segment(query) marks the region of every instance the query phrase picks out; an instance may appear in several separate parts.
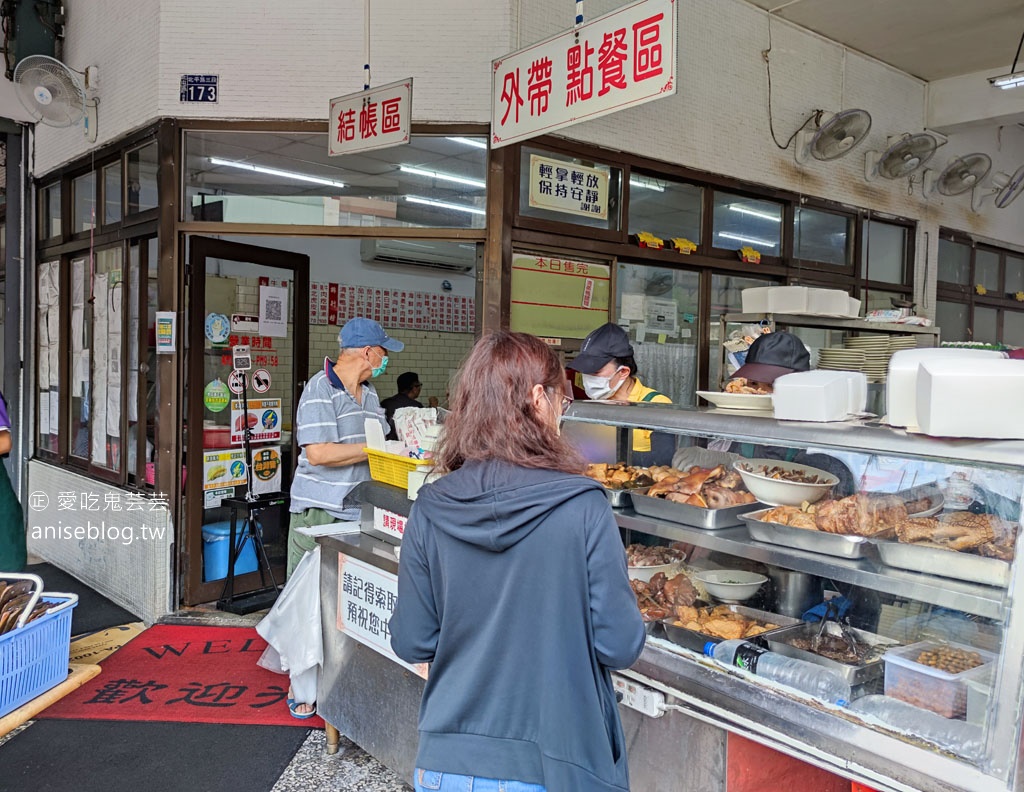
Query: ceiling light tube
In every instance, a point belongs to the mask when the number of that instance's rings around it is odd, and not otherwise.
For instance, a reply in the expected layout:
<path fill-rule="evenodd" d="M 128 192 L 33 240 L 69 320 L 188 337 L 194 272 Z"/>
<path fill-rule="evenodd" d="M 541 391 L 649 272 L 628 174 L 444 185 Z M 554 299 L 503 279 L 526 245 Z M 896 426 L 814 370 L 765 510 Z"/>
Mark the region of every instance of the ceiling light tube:
<path fill-rule="evenodd" d="M 630 186 L 633 187 L 641 188 L 663 193 L 666 189 L 664 187 L 648 179 L 642 178 L 644 177 L 631 176 L 629 182 Z"/>
<path fill-rule="evenodd" d="M 486 183 L 480 180 L 472 179 L 404 165 L 399 165 L 399 171 L 407 173 L 465 185 L 483 189 L 486 187 Z"/>
<path fill-rule="evenodd" d="M 1001 89 L 1009 89 L 1019 87 L 1024 85 L 1024 71 L 1019 71 L 1008 74 L 988 78 L 990 84 Z"/>
<path fill-rule="evenodd" d="M 446 137 L 449 141 L 460 143 L 467 146 L 482 149 L 487 149 L 488 145 L 485 140 L 476 139 L 464 137 Z"/>
<path fill-rule="evenodd" d="M 233 160 L 227 160 L 210 156 L 209 161 L 212 165 L 230 167 L 248 171 L 329 186 L 343 189 L 346 185 L 340 181 L 289 171 L 276 169 Z"/>
<path fill-rule="evenodd" d="M 486 210 L 461 204 L 457 204 L 439 201 L 413 196 L 405 196 L 405 200 L 409 202 L 452 210 L 465 212 L 473 214 L 482 215 L 486 214 Z"/>
<path fill-rule="evenodd" d="M 723 232 L 718 232 L 716 236 L 723 238 L 744 242 L 769 248 L 773 248 L 777 247 L 778 243 L 777 241 L 772 241 L 747 237 L 745 236 Z"/>
<path fill-rule="evenodd" d="M 782 219 L 778 216 L 753 210 L 740 206 L 730 205 L 730 210 L 739 213 L 756 217 L 763 219 L 772 221 L 776 223 L 780 223 Z"/>

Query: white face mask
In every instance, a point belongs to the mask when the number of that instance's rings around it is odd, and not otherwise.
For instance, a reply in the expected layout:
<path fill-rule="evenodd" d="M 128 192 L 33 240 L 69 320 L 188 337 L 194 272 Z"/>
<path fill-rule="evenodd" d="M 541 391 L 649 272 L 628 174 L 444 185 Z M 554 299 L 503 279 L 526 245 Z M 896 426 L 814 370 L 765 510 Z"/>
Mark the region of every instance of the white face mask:
<path fill-rule="evenodd" d="M 602 400 L 607 399 L 620 387 L 621 382 L 613 387 L 610 381 L 617 375 L 619 370 L 609 377 L 600 377 L 595 375 L 581 374 L 584 391 L 588 397 L 593 400 Z"/>

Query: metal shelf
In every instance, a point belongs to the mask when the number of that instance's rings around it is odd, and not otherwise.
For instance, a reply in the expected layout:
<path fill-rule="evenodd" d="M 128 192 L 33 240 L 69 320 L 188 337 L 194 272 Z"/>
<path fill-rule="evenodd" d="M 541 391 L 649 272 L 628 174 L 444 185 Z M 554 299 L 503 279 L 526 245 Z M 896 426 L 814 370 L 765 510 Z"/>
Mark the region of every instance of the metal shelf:
<path fill-rule="evenodd" d="M 1006 592 L 1001 589 L 900 570 L 888 567 L 873 559 L 844 559 L 753 541 L 744 526 L 710 531 L 638 515 L 629 508 L 614 512 L 620 528 L 655 535 L 671 541 L 677 541 L 767 564 L 794 570 L 909 599 L 931 603 L 940 606 L 997 620 L 1003 619 Z"/>
<path fill-rule="evenodd" d="M 934 345 L 938 345 L 940 329 L 934 326 L 928 327 L 895 323 L 868 322 L 864 320 L 822 316 L 762 313 L 731 313 L 720 316 L 721 323 L 756 323 L 766 319 L 782 325 L 822 329 L 836 329 L 893 334 L 912 334 L 934 336 Z"/>

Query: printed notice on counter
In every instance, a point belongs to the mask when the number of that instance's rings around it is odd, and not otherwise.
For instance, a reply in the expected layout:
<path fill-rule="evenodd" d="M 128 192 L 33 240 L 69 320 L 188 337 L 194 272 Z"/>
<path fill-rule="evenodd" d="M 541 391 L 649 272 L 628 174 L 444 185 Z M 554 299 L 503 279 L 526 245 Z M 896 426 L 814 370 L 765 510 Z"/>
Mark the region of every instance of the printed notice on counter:
<path fill-rule="evenodd" d="M 389 624 L 397 597 L 397 576 L 344 554 L 339 554 L 338 579 L 338 608 L 336 624 L 338 630 L 425 679 L 427 678 L 427 664 L 410 665 L 401 659 L 391 650 Z"/>

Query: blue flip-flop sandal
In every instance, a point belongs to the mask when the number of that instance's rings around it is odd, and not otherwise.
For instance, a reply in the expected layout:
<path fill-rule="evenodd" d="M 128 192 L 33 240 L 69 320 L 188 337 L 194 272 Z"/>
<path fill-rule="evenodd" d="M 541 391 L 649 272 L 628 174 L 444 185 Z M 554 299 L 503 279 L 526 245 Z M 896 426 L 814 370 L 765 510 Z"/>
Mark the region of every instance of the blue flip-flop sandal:
<path fill-rule="evenodd" d="M 297 702 L 292 698 L 288 698 L 287 701 L 288 708 L 292 717 L 302 720 L 310 718 L 317 714 L 315 704 L 313 705 L 313 709 L 307 713 L 299 713 L 296 708 L 304 702 Z"/>

